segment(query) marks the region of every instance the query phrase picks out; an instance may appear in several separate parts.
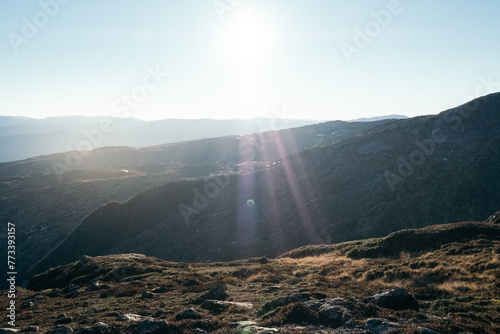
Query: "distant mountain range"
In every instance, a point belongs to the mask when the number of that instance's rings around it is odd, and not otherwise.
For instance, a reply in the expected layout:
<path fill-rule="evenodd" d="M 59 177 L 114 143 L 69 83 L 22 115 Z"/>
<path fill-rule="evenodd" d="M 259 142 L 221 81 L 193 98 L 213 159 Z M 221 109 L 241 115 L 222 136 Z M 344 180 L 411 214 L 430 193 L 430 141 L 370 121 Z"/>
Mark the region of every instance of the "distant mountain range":
<path fill-rule="evenodd" d="M 92 117 L 73 116 L 69 117 L 52 117 L 44 119 L 35 119 L 23 117 L 16 117 L 0 116 L 0 162 L 14 161 L 31 157 L 75 150 L 89 150 L 107 146 L 119 146 L 142 147 L 197 139 L 218 137 L 230 135 L 239 135 L 297 127 L 317 123 L 319 121 L 308 120 L 261 118 L 246 120 L 223 120 L 201 119 L 196 120 L 182 119 L 171 119 L 156 121 L 144 121 L 132 118 Z"/>
<path fill-rule="evenodd" d="M 455 221 L 482 220 L 497 210 L 500 202 L 500 94 L 492 94 L 436 115 L 375 122 L 330 122 L 259 134 L 203 139 L 143 148 L 117 147 L 100 148 L 89 152 L 73 151 L 0 164 L 0 220 L 17 223 L 22 261 L 20 269 L 26 276 L 89 255 L 135 252 L 177 261 L 217 261 L 259 256 L 276 256 L 293 248 L 308 244 L 329 243 L 384 235 L 397 230 Z M 3 234 L 0 246 L 7 242 Z"/>

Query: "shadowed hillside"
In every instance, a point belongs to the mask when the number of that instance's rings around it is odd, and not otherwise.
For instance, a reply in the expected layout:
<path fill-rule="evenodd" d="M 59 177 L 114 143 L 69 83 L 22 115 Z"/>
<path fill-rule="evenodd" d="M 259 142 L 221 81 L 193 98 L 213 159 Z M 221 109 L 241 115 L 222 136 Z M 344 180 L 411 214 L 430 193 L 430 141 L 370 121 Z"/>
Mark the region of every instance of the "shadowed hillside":
<path fill-rule="evenodd" d="M 500 94 L 493 94 L 436 115 L 393 121 L 333 144 L 300 151 L 272 163 L 254 161 L 238 164 L 236 169 L 200 180 L 171 183 L 144 192 L 124 204 L 110 203 L 91 214 L 80 225 L 36 270 L 42 270 L 55 265 L 76 260 L 85 254 L 94 256 L 114 253 L 135 252 L 177 261 L 207 261 L 230 260 L 252 256 L 276 256 L 295 247 L 308 244 L 337 242 L 384 235 L 397 230 L 461 220 L 482 220 L 498 208 L 500 201 Z M 276 133 L 275 142 L 280 142 L 280 134 Z M 265 155 L 266 145 L 258 151 Z"/>

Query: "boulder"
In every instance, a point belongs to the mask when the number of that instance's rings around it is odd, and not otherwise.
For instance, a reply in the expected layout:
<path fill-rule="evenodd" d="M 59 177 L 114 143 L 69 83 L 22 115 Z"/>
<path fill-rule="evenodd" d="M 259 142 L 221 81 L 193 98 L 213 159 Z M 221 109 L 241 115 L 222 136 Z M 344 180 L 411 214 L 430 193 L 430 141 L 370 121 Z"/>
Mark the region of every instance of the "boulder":
<path fill-rule="evenodd" d="M 432 330 L 425 327 L 419 327 L 417 331 L 418 334 L 441 334 L 437 332 Z"/>
<path fill-rule="evenodd" d="M 181 312 L 175 316 L 175 320 L 178 321 L 188 319 L 199 319 L 203 317 L 197 312 L 197 311 L 192 308 L 188 309 L 187 309 Z"/>
<path fill-rule="evenodd" d="M 227 309 L 231 306 L 232 306 L 249 309 L 253 308 L 253 304 L 249 303 L 236 302 L 232 302 L 216 300 L 212 300 L 208 299 L 209 300 L 206 300 L 202 303 L 201 308 L 212 311 L 219 312 Z"/>
<path fill-rule="evenodd" d="M 137 325 L 136 329 L 139 334 L 151 334 L 155 333 L 162 334 L 166 334 L 171 333 L 170 327 L 166 321 L 162 320 L 147 319 L 137 323 Z"/>
<path fill-rule="evenodd" d="M 375 293 L 371 296 L 366 299 L 366 302 L 376 305 L 380 307 L 387 308 L 395 310 L 418 309 L 419 306 L 417 300 L 404 289 L 397 287 L 391 289 L 385 290 L 381 290 Z"/>
<path fill-rule="evenodd" d="M 146 320 L 152 318 L 142 316 L 135 314 L 123 314 L 119 316 L 118 316 L 116 320 L 118 321 L 125 322 L 136 322 Z"/>
<path fill-rule="evenodd" d="M 201 303 L 205 301 L 206 300 L 221 300 L 221 301 L 225 300 L 229 297 L 226 292 L 224 287 L 219 285 L 212 287 L 209 291 L 197 299 L 197 303 Z"/>

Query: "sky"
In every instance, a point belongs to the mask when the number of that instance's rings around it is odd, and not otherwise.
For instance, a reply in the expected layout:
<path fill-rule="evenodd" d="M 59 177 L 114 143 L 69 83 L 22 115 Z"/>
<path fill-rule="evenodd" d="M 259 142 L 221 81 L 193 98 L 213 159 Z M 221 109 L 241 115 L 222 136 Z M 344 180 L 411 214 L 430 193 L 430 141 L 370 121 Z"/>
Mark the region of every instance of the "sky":
<path fill-rule="evenodd" d="M 393 114 L 412 116 L 438 113 L 476 97 L 500 90 L 500 2 L 496 0 L 467 1 L 355 0 L 79 0 L 11 1 L 0 3 L 0 115 L 23 116 L 38 118 L 71 115 L 131 117 L 147 120 L 178 118 L 210 118 L 221 119 L 273 117 L 326 120 L 344 120 Z"/>

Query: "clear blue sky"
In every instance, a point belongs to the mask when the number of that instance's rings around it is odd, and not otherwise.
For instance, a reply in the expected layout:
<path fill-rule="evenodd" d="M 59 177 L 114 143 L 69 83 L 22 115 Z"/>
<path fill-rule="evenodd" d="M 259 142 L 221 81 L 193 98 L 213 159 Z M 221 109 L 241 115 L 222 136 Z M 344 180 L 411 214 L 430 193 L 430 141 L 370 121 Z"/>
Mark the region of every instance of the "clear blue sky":
<path fill-rule="evenodd" d="M 290 117 L 325 120 L 346 119 L 391 114 L 419 115 L 436 113 L 460 104 L 468 98 L 500 90 L 500 1 L 406 0 L 394 1 L 322 0 L 64 0 L 16 1 L 12 0 L 0 3 L 0 115 L 29 116 L 39 118 L 64 115 L 98 115 L 129 116 L 144 119 L 187 118 L 249 118 L 259 116 L 274 116 L 273 108 L 285 108 Z M 169 73 L 155 81 L 147 73 L 156 68 Z M 368 42 L 359 37 L 359 31 L 372 34 Z M 384 13 L 378 23 L 372 13 Z M 131 100 L 124 102 L 124 96 L 133 94 Z M 482 78 L 493 82 L 482 86 Z M 38 31 L 30 30 L 31 23 Z"/>

